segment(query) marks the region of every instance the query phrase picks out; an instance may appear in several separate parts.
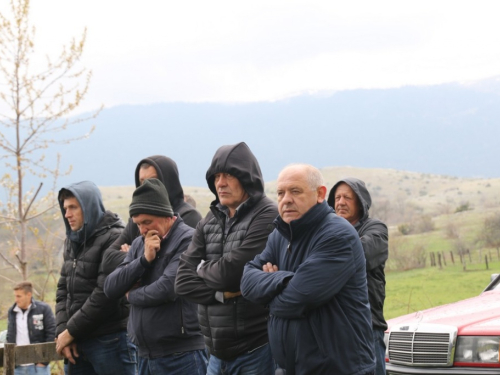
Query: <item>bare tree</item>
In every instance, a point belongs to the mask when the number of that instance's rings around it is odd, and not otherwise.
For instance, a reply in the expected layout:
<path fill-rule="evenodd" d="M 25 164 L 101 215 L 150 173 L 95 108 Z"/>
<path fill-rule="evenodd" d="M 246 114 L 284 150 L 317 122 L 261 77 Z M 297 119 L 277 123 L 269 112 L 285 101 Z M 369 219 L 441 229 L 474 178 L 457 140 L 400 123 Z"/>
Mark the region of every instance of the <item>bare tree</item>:
<path fill-rule="evenodd" d="M 485 219 L 483 227 L 479 235 L 479 240 L 484 243 L 488 247 L 492 247 L 496 248 L 497 252 L 497 257 L 500 258 L 500 213 L 497 213 Z"/>
<path fill-rule="evenodd" d="M 0 159 L 8 171 L 0 178 L 0 184 L 6 189 L 5 201 L 0 201 L 0 223 L 7 227 L 13 238 L 0 251 L 0 257 L 26 279 L 28 275 L 27 235 L 32 228 L 28 227 L 29 223 L 55 206 L 54 192 L 57 179 L 62 173 L 59 166 L 59 154 L 55 163 L 45 159 L 45 151 L 50 147 L 86 137 L 92 132 L 93 128 L 86 134 L 72 138 L 59 134 L 69 127 L 96 116 L 97 112 L 90 116 L 69 118 L 69 116 L 79 105 L 86 95 L 92 73 L 79 65 L 85 42 L 85 30 L 80 39 L 73 39 L 67 46 L 63 46 L 60 55 L 53 59 L 47 56 L 45 64 L 40 66 L 33 63 L 37 56 L 34 43 L 35 28 L 30 25 L 30 0 L 10 0 L 9 12 L 0 13 Z M 41 189 L 44 180 L 52 182 L 52 190 L 48 194 Z M 36 180 L 36 185 L 27 187 L 27 181 Z"/>

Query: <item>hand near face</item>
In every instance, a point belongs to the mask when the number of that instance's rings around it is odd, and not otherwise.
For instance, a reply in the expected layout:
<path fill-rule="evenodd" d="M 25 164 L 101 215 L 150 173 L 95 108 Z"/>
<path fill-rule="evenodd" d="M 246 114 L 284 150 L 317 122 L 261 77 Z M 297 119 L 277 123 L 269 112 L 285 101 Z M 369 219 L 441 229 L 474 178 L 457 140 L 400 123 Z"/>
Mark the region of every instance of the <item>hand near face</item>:
<path fill-rule="evenodd" d="M 266 272 L 270 273 L 278 271 L 278 267 L 276 265 L 272 265 L 269 261 L 268 263 L 263 265 L 263 272 Z"/>
<path fill-rule="evenodd" d="M 151 263 L 156 257 L 156 253 L 160 250 L 160 246 L 161 240 L 158 234 L 158 230 L 149 230 L 145 236 L 144 253 L 146 260 Z"/>

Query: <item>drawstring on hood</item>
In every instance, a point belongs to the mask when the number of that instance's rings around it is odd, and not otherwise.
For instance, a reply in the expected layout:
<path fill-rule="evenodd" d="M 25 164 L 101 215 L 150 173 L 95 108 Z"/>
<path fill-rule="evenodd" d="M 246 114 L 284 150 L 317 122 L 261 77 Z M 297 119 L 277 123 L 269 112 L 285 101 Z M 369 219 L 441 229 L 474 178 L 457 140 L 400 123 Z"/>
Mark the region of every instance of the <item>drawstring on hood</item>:
<path fill-rule="evenodd" d="M 264 183 L 261 170 L 258 162 L 246 143 L 241 142 L 234 145 L 226 145 L 221 147 L 216 151 L 211 164 L 206 173 L 206 178 L 208 186 L 214 194 L 216 198 L 212 205 L 219 203 L 219 199 L 215 185 L 215 173 L 228 173 L 236 177 L 239 181 L 251 200 L 256 201 L 265 196 L 264 191 Z"/>
<path fill-rule="evenodd" d="M 329 194 L 328 199 L 328 203 L 331 207 L 335 209 L 335 194 L 336 190 L 340 184 L 344 183 L 348 185 L 354 192 L 358 198 L 362 211 L 362 213 L 359 222 L 363 222 L 365 220 L 369 217 L 369 210 L 372 202 L 370 194 L 367 189 L 365 184 L 363 181 L 353 177 L 349 177 L 344 179 L 337 182 L 332 188 Z"/>

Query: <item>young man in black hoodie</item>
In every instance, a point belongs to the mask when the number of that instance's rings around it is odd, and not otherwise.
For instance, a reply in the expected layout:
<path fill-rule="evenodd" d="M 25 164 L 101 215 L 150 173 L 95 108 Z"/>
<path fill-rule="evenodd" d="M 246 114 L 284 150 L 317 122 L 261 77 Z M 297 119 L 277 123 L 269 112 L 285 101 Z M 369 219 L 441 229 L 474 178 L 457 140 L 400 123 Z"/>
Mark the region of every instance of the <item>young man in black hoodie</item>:
<path fill-rule="evenodd" d="M 177 297 L 174 292 L 174 283 L 180 255 L 190 243 L 194 230 L 183 222 L 182 218 L 173 212 L 166 189 L 158 179 L 146 179 L 135 191 L 129 209 L 130 215 L 142 234 L 134 240 L 123 263 L 107 277 L 104 289 L 107 296 L 118 299 L 126 295 L 131 307 L 128 330 L 133 342 L 139 347 L 139 375 L 159 374 L 198 375 L 206 375 L 206 353 L 196 314 L 196 304 L 187 301 Z"/>
<path fill-rule="evenodd" d="M 369 217 L 369 209 L 371 205 L 371 197 L 363 181 L 352 177 L 338 181 L 332 188 L 328 198 L 328 204 L 335 209 L 337 215 L 343 217 L 354 226 L 361 240 L 365 254 L 369 300 L 371 308 L 373 333 L 376 357 L 376 375 L 385 375 L 385 355 L 386 347 L 384 341 L 384 333 L 387 328 L 387 324 L 384 318 L 383 311 L 385 296 L 385 264 L 388 258 L 388 230 L 386 225 L 380 221 Z"/>
<path fill-rule="evenodd" d="M 246 144 L 240 143 L 235 145 L 223 146 L 218 149 L 206 174 L 207 183 L 216 198 L 211 205 L 211 210 L 197 227 L 193 239 L 186 252 L 182 253 L 176 280 L 175 289 L 178 295 L 198 304 L 198 319 L 210 356 L 207 374 L 274 374 L 274 364 L 268 344 L 267 323 L 268 312 L 264 307 L 252 303 L 241 296 L 240 283 L 245 263 L 252 259 L 264 249 L 269 234 L 273 229 L 272 222 L 278 214 L 277 205 L 264 195 L 264 183 L 258 162 Z"/>
<path fill-rule="evenodd" d="M 136 371 L 136 355 L 135 346 L 128 342 L 126 329 L 128 314 L 128 308 L 123 300 L 110 300 L 104 293 L 103 288 L 106 275 L 103 271 L 103 253 L 116 239 L 123 229 L 123 224 L 117 215 L 104 209 L 100 192 L 96 185 L 88 180 L 63 187 L 60 191 L 58 198 L 66 229 L 67 237 L 64 246 L 64 259 L 56 294 L 56 350 L 66 358 L 65 373 L 73 375 L 112 375 L 117 374 L 134 375 Z"/>

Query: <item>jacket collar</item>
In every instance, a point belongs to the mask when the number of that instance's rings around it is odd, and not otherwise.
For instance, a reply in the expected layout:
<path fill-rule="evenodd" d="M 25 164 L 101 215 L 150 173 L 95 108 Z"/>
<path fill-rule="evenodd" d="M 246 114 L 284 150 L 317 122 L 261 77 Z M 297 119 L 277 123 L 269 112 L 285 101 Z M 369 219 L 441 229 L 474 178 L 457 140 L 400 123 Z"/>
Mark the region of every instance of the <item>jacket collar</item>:
<path fill-rule="evenodd" d="M 305 233 L 319 226 L 327 214 L 335 213 L 326 201 L 317 204 L 307 211 L 303 216 L 296 220 L 291 221 L 290 224 L 285 223 L 279 215 L 275 220 L 274 223 L 279 232 L 286 238 L 289 240 L 294 239 L 300 238 Z"/>

